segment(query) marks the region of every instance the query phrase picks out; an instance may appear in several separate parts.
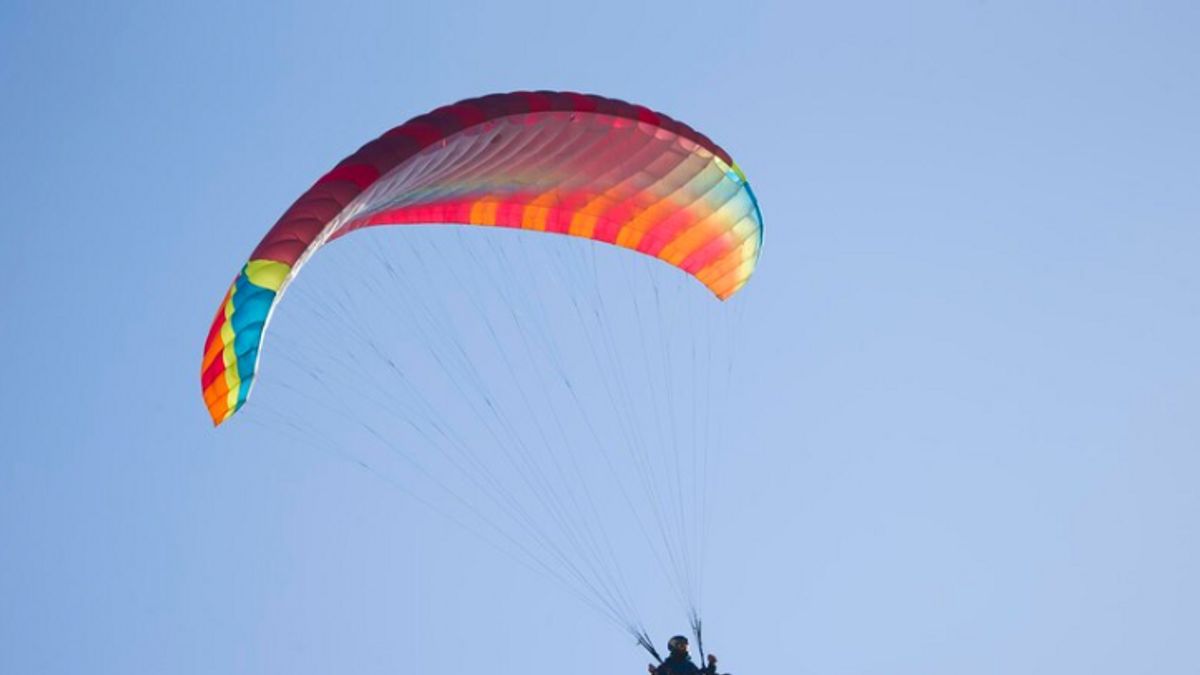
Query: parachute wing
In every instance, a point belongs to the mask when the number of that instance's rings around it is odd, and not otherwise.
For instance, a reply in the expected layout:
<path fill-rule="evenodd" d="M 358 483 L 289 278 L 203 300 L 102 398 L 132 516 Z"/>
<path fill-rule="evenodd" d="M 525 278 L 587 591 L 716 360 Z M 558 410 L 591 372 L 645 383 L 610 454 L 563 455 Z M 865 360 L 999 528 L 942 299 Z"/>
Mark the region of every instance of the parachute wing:
<path fill-rule="evenodd" d="M 280 217 L 240 270 L 219 307 L 206 340 L 201 371 L 202 394 L 215 426 L 221 424 L 245 404 L 256 374 L 263 335 L 275 304 L 307 259 L 327 242 L 365 226 L 410 224 L 457 224 L 518 228 L 594 239 L 654 256 L 693 276 L 724 300 L 744 286 L 756 265 L 762 237 L 761 213 L 744 174 L 725 151 L 689 126 L 641 106 L 593 95 L 551 92 L 514 92 L 467 100 L 421 115 L 371 141 L 323 176 Z"/>

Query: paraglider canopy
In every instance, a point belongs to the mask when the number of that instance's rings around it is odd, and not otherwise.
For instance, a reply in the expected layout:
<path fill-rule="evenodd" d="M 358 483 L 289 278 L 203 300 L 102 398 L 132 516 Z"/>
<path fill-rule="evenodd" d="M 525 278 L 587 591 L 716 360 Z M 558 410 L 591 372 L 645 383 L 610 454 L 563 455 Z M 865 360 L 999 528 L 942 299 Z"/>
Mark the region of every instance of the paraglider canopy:
<path fill-rule="evenodd" d="M 567 92 L 515 92 L 465 100 L 416 117 L 363 146 L 315 182 L 280 218 L 250 255 L 221 302 L 206 339 L 200 377 L 205 403 L 215 425 L 221 424 L 245 404 L 256 374 L 264 332 L 278 299 L 307 260 L 328 241 L 369 226 L 438 223 L 505 227 L 582 237 L 630 249 L 682 269 L 724 300 L 740 290 L 753 272 L 761 246 L 762 218 L 745 175 L 722 148 L 689 126 L 644 107 L 605 97 Z"/>

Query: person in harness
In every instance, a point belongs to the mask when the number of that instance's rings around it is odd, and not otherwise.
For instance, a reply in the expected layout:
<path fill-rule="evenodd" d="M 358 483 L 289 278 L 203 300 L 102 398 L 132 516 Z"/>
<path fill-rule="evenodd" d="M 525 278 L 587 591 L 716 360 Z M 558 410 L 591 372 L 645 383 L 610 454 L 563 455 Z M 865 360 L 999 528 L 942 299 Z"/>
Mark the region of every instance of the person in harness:
<path fill-rule="evenodd" d="M 702 668 L 695 665 L 688 651 L 689 643 L 685 636 L 677 635 L 669 640 L 668 644 L 669 656 L 657 666 L 652 664 L 648 666 L 650 675 L 716 675 L 717 656 L 708 653 L 706 666 Z"/>

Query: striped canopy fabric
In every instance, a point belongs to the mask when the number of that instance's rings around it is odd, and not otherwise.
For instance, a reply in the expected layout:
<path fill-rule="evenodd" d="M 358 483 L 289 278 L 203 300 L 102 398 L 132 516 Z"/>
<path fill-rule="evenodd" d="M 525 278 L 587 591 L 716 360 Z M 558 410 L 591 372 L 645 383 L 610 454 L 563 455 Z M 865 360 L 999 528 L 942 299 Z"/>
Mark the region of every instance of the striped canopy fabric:
<path fill-rule="evenodd" d="M 466 100 L 414 118 L 363 146 L 319 179 L 281 217 L 260 242 L 224 296 L 205 343 L 201 380 L 205 402 L 215 425 L 224 422 L 246 402 L 255 375 L 265 328 L 277 299 L 309 257 L 328 241 L 367 226 L 412 224 L 453 224 L 507 227 L 580 237 L 612 244 L 658 258 L 695 277 L 721 299 L 728 299 L 745 284 L 755 267 L 761 246 L 762 222 L 758 205 L 743 172 L 723 149 L 687 125 L 638 105 L 593 95 L 552 92 L 514 92 Z"/>

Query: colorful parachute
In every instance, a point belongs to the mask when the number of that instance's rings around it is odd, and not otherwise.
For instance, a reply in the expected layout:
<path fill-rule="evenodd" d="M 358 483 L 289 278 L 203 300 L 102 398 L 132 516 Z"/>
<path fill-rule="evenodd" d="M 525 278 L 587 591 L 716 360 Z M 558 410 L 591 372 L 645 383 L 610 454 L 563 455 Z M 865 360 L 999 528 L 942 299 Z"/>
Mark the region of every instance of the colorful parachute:
<path fill-rule="evenodd" d="M 330 240 L 367 226 L 440 223 L 496 226 L 571 235 L 605 242 L 654 256 L 694 276 L 722 300 L 738 291 L 753 272 L 761 245 L 761 214 L 745 176 L 725 151 L 689 126 L 643 107 L 593 95 L 550 92 L 514 92 L 467 100 L 421 115 L 371 141 L 323 176 L 285 212 L 250 256 L 225 295 L 206 339 L 201 372 L 202 395 L 215 425 L 224 422 L 245 403 L 255 376 L 264 331 L 275 303 L 309 257 Z"/>

